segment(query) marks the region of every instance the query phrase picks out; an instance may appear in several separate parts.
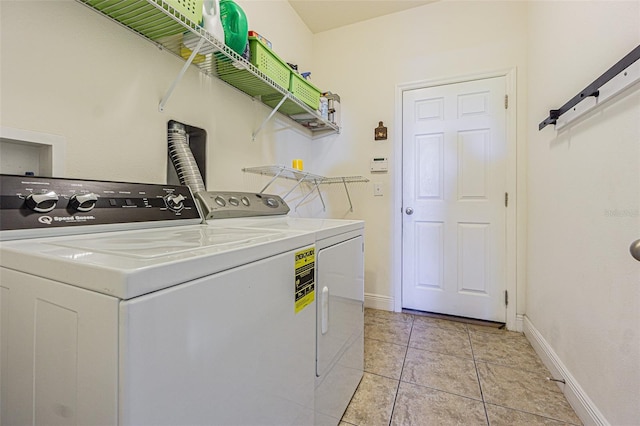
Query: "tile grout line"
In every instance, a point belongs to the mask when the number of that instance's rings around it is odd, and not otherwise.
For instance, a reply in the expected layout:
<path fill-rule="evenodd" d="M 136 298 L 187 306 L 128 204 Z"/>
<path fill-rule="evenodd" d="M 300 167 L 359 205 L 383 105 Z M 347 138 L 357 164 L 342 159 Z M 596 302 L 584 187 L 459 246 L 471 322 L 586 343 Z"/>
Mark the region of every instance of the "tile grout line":
<path fill-rule="evenodd" d="M 445 351 L 435 350 L 430 348 L 426 349 L 418 347 L 414 347 L 408 346 L 415 350 L 434 353 L 458 358 L 461 359 L 468 360 L 468 356 L 453 354 L 449 352 Z M 441 330 L 449 332 L 454 332 L 462 334 L 467 333 L 467 338 L 469 333 L 468 331 L 461 331 L 435 325 L 427 325 L 424 327 Z M 473 357 L 473 352 L 472 355 Z"/>
<path fill-rule="evenodd" d="M 563 422 L 567 425 L 578 426 L 583 426 L 583 423 L 578 424 L 574 423 L 564 420 L 545 414 L 539 414 L 530 412 L 523 409 L 510 407 L 508 406 L 497 403 L 490 403 L 494 406 L 521 413 L 532 416 L 544 418 L 556 422 Z"/>
<path fill-rule="evenodd" d="M 467 326 L 467 337 L 468 337 L 471 350 L 472 357 L 480 391 L 487 424 L 489 426 L 490 424 L 487 408 L 487 404 L 485 398 L 478 368 L 475 356 L 475 354 L 471 337 L 471 332 Z"/>
<path fill-rule="evenodd" d="M 413 314 L 409 314 L 411 318 L 411 327 L 410 331 L 405 350 L 405 354 L 403 360 L 402 367 L 400 371 L 400 375 L 394 398 L 394 399 L 388 425 L 391 426 L 392 421 L 394 413 L 396 403 L 399 391 L 399 388 L 402 381 L 402 375 L 405 365 L 409 347 L 409 343 L 411 339 L 411 335 L 413 331 L 414 322 L 415 318 Z"/>
<path fill-rule="evenodd" d="M 493 366 L 509 370 L 518 371 L 533 375 L 539 376 L 541 372 L 528 367 L 517 366 L 511 363 L 502 363 L 498 361 L 490 360 L 481 360 L 477 362 L 473 348 L 473 344 L 471 341 L 472 352 L 477 374 L 486 415 L 489 423 L 487 406 L 489 404 L 529 415 L 548 419 L 574 425 L 569 421 L 552 414 L 535 412 L 530 410 L 506 405 L 500 402 L 488 403 L 485 399 L 477 363 L 481 363 L 487 366 Z M 509 339 L 513 338 L 509 336 L 500 336 Z M 469 336 L 471 339 L 472 333 L 470 330 Z M 486 333 L 490 335 L 495 333 Z"/>
<path fill-rule="evenodd" d="M 518 408 L 497 402 L 493 402 L 492 405 L 534 416 L 545 418 L 559 422 L 563 422 L 569 425 L 574 425 L 579 426 L 583 423 L 577 424 L 569 421 L 553 414 L 543 413 L 536 412 L 522 408 Z M 494 366 L 510 370 L 519 371 L 529 374 L 539 375 L 539 372 L 531 370 L 516 368 L 516 366 L 487 361 L 479 361 L 488 366 Z M 479 380 L 482 395 L 483 397 L 483 403 L 485 407 L 485 412 L 487 412 L 486 407 L 489 403 L 484 400 L 484 395 L 482 391 L 482 386 Z M 479 373 L 476 366 L 477 375 Z M 561 394 L 563 392 L 557 392 Z"/>
<path fill-rule="evenodd" d="M 470 344 L 470 349 L 476 374 L 476 378 L 481 394 L 480 402 L 482 403 L 485 415 L 485 424 L 488 426 L 492 425 L 488 413 L 488 404 L 487 397 L 484 393 L 484 385 L 488 386 L 487 391 L 491 393 L 491 383 L 484 383 L 481 378 L 482 375 L 479 370 L 479 365 L 482 364 L 485 370 L 490 366 L 494 366 L 507 372 L 512 371 L 519 371 L 537 376 L 541 373 L 527 362 L 523 363 L 526 367 L 516 365 L 506 361 L 503 355 L 491 355 L 486 360 L 485 345 L 490 345 L 501 343 L 503 340 L 506 345 L 520 348 L 518 343 L 523 339 L 515 340 L 511 339 L 518 336 L 508 333 L 495 333 L 477 329 L 471 325 L 466 324 L 465 329 L 461 330 L 457 328 L 452 329 L 436 323 L 425 323 L 419 320 L 419 316 L 408 314 L 407 323 L 410 323 L 408 339 L 404 344 L 397 340 L 392 340 L 388 338 L 376 338 L 370 339 L 375 342 L 383 342 L 395 346 L 404 347 L 405 353 L 403 354 L 398 350 L 397 355 L 403 357 L 400 367 L 400 373 L 391 406 L 390 416 L 387 423 L 387 426 L 394 424 L 393 420 L 396 406 L 400 409 L 399 416 L 404 416 L 404 407 L 402 401 L 398 402 L 399 392 L 399 388 L 401 384 L 404 370 L 407 366 L 408 348 L 419 351 L 429 352 L 462 358 L 459 353 L 455 354 L 444 352 L 434 351 L 432 347 L 428 349 L 416 348 L 411 348 L 411 343 L 414 330 L 417 334 L 423 325 L 427 328 L 431 328 L 452 331 L 450 332 L 466 331 L 467 340 Z M 512 404 L 505 405 L 505 400 L 499 398 L 494 402 L 490 404 L 494 407 L 501 407 L 512 412 L 517 412 L 531 416 L 556 421 L 564 421 L 568 424 L 574 424 L 568 420 L 563 420 L 553 411 L 549 413 L 545 411 L 544 413 L 530 410 L 526 407 L 521 407 L 517 408 L 510 406 Z M 406 383 L 412 383 L 418 386 L 427 388 L 465 398 L 474 399 L 466 395 L 460 394 L 425 385 L 418 382 L 405 382 Z M 393 380 L 395 377 L 386 376 L 377 372 L 369 372 L 372 374 L 381 377 L 385 377 Z M 475 358 L 475 349 L 479 350 L 479 358 Z M 393 388 L 387 388 L 389 393 L 394 392 Z M 492 408 L 492 416 L 496 415 Z M 497 337 L 487 338 L 492 335 Z M 392 320 L 396 317 L 388 317 Z M 524 362 L 519 362 L 516 364 L 521 364 Z M 476 344 L 472 343 L 476 340 Z M 478 347 L 474 347 L 477 343 Z M 515 357 L 512 361 L 516 361 Z M 529 361 L 528 357 L 525 361 Z M 398 358 L 396 362 L 400 361 Z"/>

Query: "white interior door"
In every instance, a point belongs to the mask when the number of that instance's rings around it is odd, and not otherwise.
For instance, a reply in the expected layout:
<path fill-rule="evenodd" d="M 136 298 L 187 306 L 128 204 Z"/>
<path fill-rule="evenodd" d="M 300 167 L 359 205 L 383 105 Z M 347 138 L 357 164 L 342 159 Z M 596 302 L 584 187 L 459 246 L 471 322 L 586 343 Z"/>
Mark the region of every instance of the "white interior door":
<path fill-rule="evenodd" d="M 403 243 L 402 307 L 406 308 L 502 322 L 506 320 L 505 290 L 506 240 L 506 211 L 505 204 L 507 165 L 505 97 L 505 76 L 406 91 L 403 94 Z"/>

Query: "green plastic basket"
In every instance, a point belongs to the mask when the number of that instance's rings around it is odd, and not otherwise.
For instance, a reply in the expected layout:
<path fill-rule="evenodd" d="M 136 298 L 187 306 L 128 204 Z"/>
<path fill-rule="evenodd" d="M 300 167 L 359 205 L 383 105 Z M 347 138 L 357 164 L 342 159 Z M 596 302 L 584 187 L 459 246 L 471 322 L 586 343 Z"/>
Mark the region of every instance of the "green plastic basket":
<path fill-rule="evenodd" d="M 259 70 L 281 87 L 287 89 L 289 86 L 291 70 L 287 64 L 282 60 L 270 49 L 255 37 L 249 37 L 249 42 L 251 53 L 251 57 L 250 62 Z"/>
<path fill-rule="evenodd" d="M 214 54 L 216 65 L 216 71 L 217 77 L 251 96 L 270 95 L 268 94 L 278 93 L 277 90 L 267 83 L 245 69 L 237 68 L 235 62 L 218 52 Z"/>
<path fill-rule="evenodd" d="M 321 91 L 296 73 L 291 73 L 291 77 L 289 91 L 298 99 L 305 103 L 311 108 L 315 110 L 319 108 L 320 97 Z"/>
<path fill-rule="evenodd" d="M 179 23 L 153 5 L 154 1 L 140 0 L 81 0 L 113 19 L 151 39 L 156 39 L 185 32 L 184 26 Z M 164 0 L 163 8 L 167 11 L 171 7 L 187 20 L 197 25 L 202 25 L 202 8 L 203 0 Z"/>
<path fill-rule="evenodd" d="M 229 59 L 221 54 L 215 54 L 217 76 L 224 81 L 252 96 L 260 96 L 280 93 L 275 88 L 248 71 L 238 67 Z M 249 43 L 251 54 L 250 63 L 275 83 L 284 89 L 288 89 L 289 85 L 291 70 L 280 58 L 255 37 L 249 37 Z"/>

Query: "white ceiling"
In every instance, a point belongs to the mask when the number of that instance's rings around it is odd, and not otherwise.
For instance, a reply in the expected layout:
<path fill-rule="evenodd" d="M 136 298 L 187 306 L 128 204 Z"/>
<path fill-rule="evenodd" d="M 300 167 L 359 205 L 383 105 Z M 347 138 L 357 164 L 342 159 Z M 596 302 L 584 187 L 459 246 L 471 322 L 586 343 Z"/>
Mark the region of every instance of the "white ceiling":
<path fill-rule="evenodd" d="M 438 0 L 288 0 L 291 5 L 307 26 L 314 33 L 321 32 L 362 21 L 431 3 Z"/>

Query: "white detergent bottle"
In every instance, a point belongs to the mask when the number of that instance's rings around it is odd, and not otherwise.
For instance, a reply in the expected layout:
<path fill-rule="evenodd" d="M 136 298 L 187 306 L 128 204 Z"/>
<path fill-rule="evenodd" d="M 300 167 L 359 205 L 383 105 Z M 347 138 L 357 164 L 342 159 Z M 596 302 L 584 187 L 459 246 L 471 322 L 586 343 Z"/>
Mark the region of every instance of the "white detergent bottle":
<path fill-rule="evenodd" d="M 225 44 L 225 36 L 220 17 L 220 11 L 219 0 L 203 0 L 203 11 L 204 29 L 222 44 Z"/>

